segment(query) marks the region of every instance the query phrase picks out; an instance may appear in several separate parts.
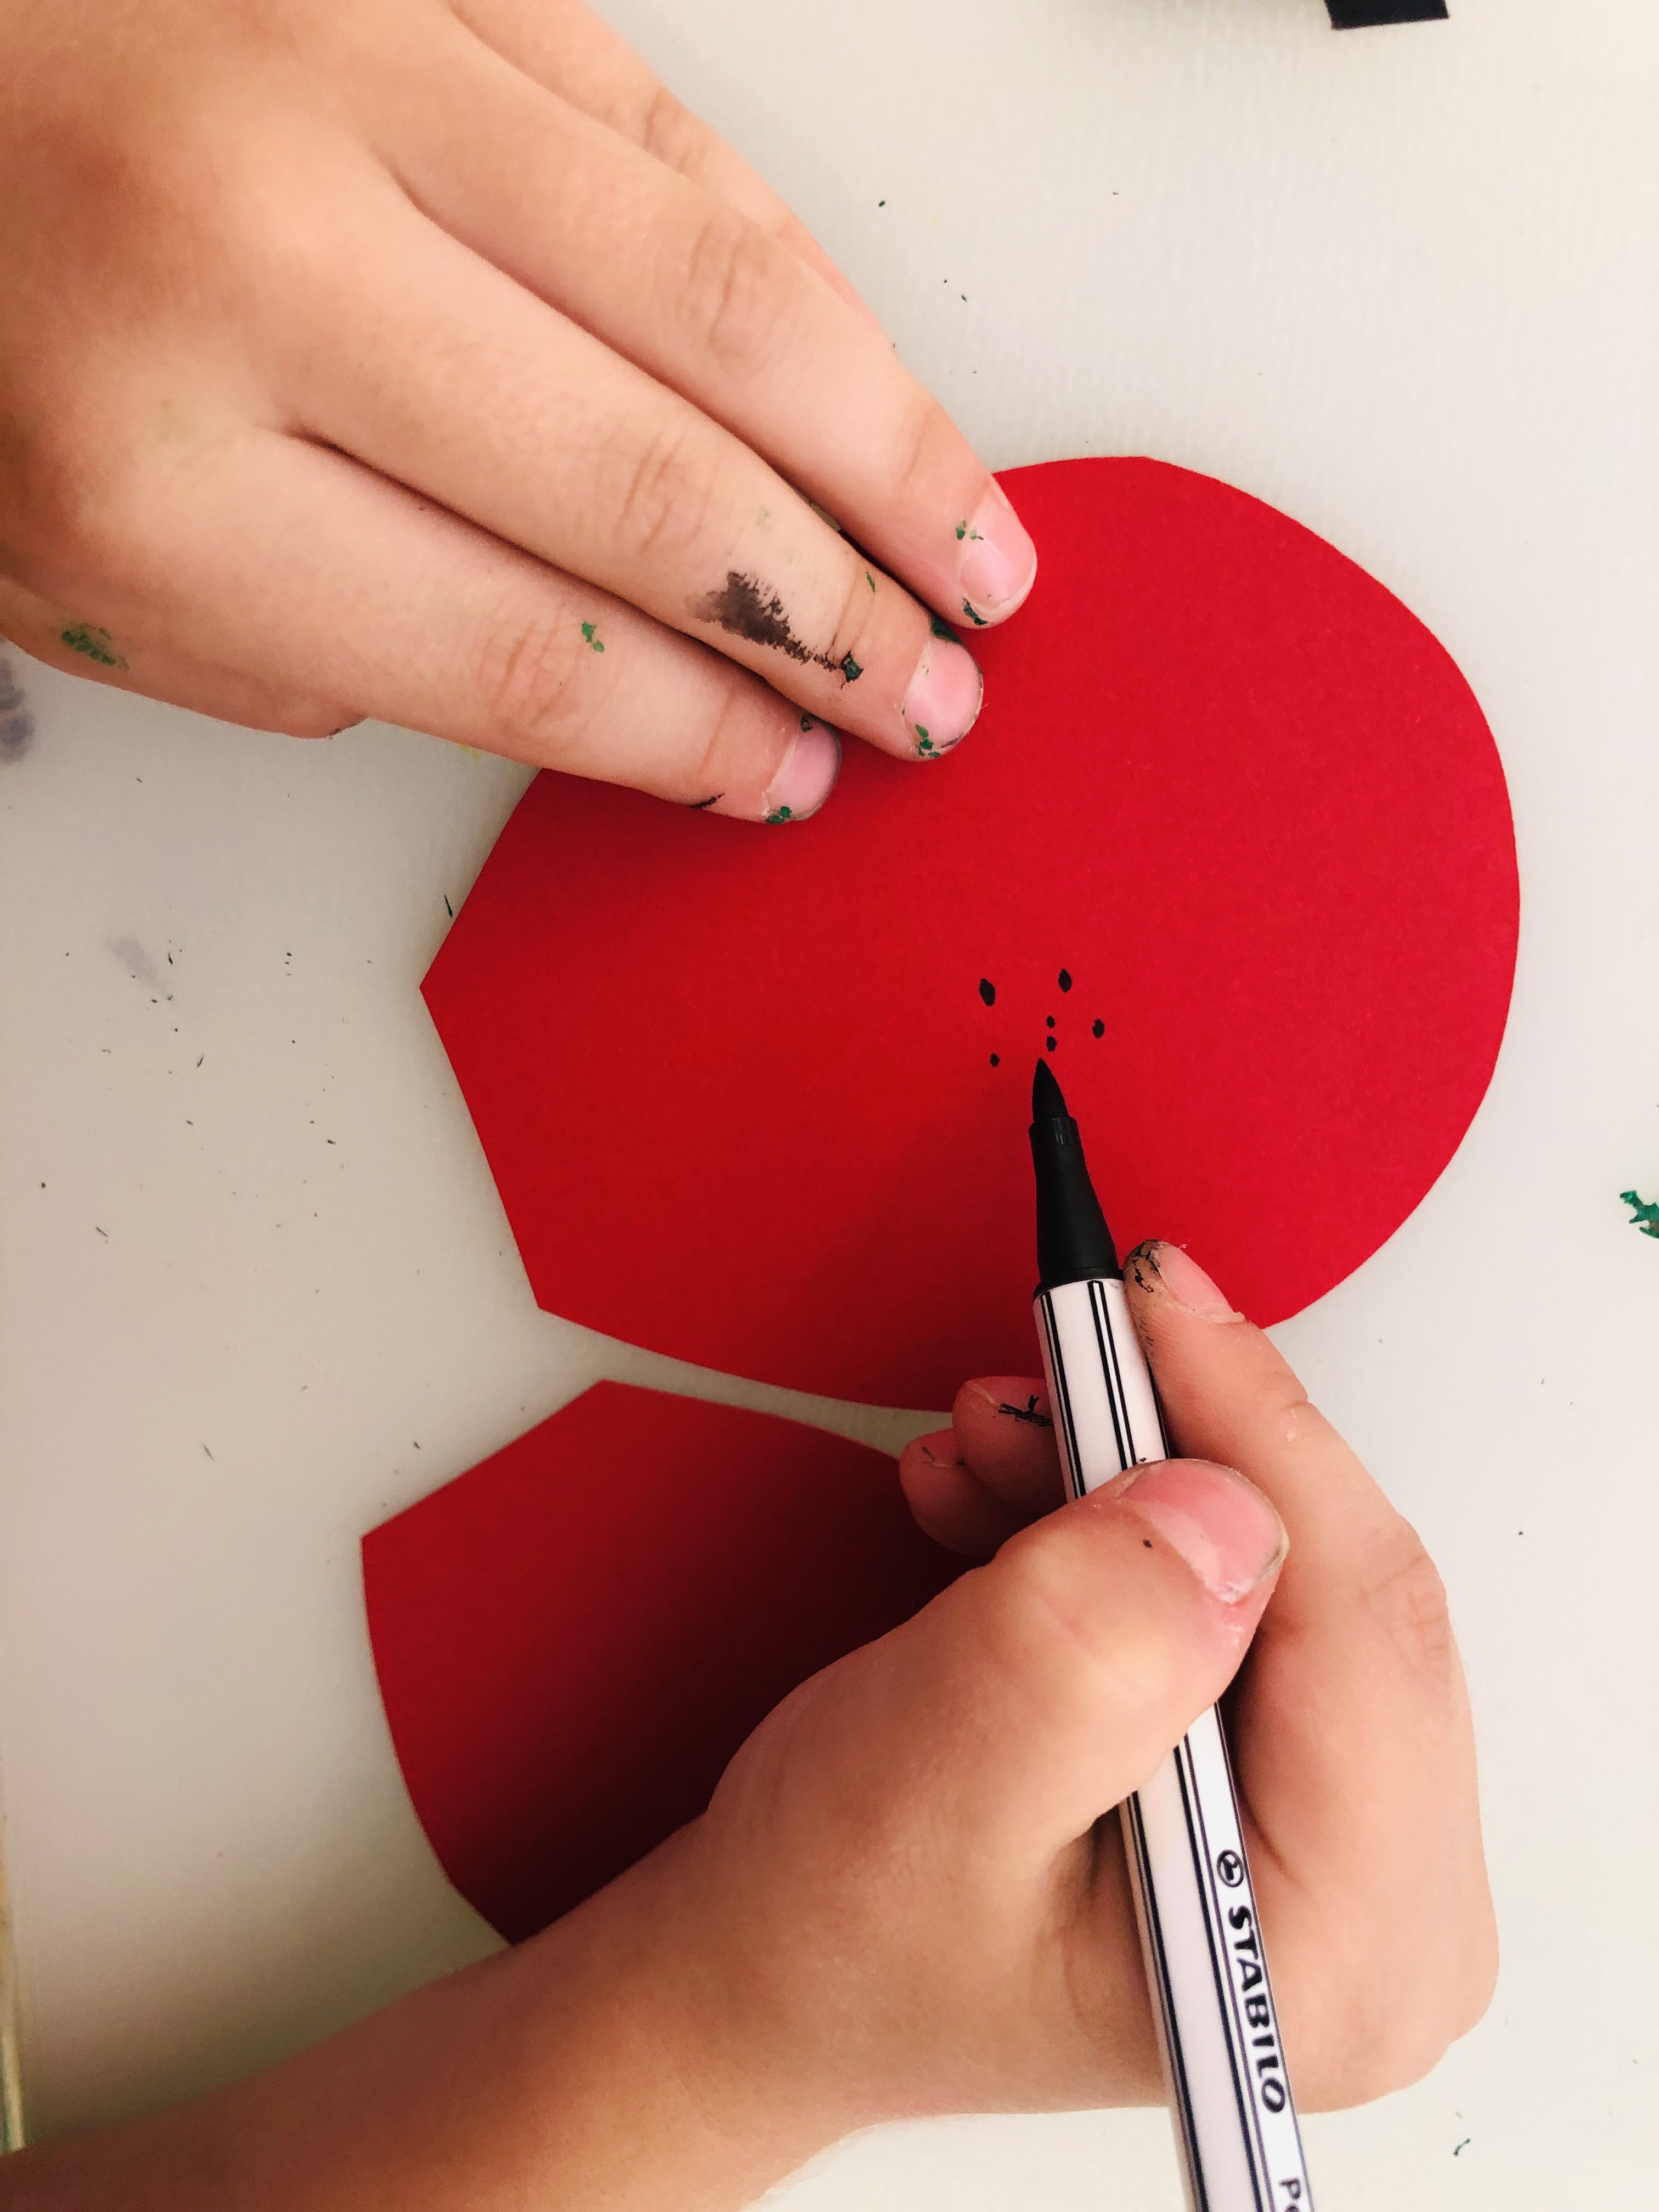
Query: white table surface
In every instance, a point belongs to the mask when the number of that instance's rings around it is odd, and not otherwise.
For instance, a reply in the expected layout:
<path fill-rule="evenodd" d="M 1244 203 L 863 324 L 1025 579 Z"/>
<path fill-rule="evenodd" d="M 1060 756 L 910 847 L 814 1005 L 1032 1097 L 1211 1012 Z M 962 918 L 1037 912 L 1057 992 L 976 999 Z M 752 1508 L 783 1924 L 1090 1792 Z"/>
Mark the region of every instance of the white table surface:
<path fill-rule="evenodd" d="M 1650 2203 L 1656 2129 L 1656 1480 L 1659 1469 L 1659 1244 L 1632 1230 L 1619 1191 L 1659 1195 L 1659 22 L 1649 0 L 1453 0 L 1450 23 L 1333 35 L 1317 0 L 847 0 L 833 6 L 610 0 L 612 17 L 795 204 L 995 465 L 1084 453 L 1146 452 L 1230 478 L 1316 528 L 1401 593 L 1461 660 L 1498 736 L 1517 817 L 1525 909 L 1513 1019 L 1492 1090 L 1460 1155 L 1416 1215 L 1358 1275 L 1275 1334 L 1431 1542 L 1449 1584 L 1476 1705 L 1505 1966 L 1490 2018 L 1419 2088 L 1308 2130 L 1323 2208 Z M 31 2130 L 44 2136 L 222 2080 L 493 1946 L 445 1882 L 407 1806 L 378 1703 L 362 1616 L 357 1537 L 607 1374 L 677 1373 L 537 1312 L 417 981 L 526 778 L 515 768 L 374 727 L 317 746 L 244 734 L 52 674 L 12 654 L 23 702 L 0 730 L 0 1754 Z M 878 2134 L 834 2154 L 787 2192 L 792 2212 L 1176 2206 L 1164 2121 L 1149 2113 L 955 2123 Z"/>

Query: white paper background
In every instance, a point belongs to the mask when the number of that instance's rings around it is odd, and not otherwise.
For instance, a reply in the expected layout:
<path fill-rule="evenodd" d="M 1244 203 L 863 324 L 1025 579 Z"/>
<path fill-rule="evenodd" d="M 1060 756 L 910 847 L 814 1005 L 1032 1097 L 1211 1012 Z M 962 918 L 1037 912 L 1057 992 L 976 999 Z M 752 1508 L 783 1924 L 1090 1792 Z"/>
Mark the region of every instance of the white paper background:
<path fill-rule="evenodd" d="M 1428 1538 L 1449 1583 L 1475 1694 L 1505 1968 L 1490 2020 L 1420 2088 L 1308 2130 L 1322 2205 L 1529 2208 L 1646 2200 L 1655 2154 L 1656 1482 L 1659 1471 L 1659 1245 L 1632 1232 L 1617 1193 L 1659 1194 L 1659 513 L 1658 24 L 1644 0 L 1455 0 L 1452 22 L 1333 36 L 1316 0 L 845 0 L 836 7 L 612 0 L 612 17 L 783 191 L 862 287 L 912 364 L 998 466 L 1074 453 L 1147 452 L 1227 477 L 1311 525 L 1400 592 L 1458 657 L 1493 722 L 1512 786 L 1525 901 L 1515 1011 L 1495 1085 L 1458 1160 L 1389 1249 L 1278 1338 Z M 0 1753 L 33 2129 L 50 2134 L 226 2077 L 489 1947 L 493 1938 L 445 1886 L 406 1805 L 379 1711 L 361 1617 L 357 1536 L 607 1373 L 669 1371 L 538 1314 L 416 982 L 523 781 L 514 769 L 374 728 L 317 748 L 245 735 L 51 675 L 13 655 L 34 734 L 0 770 Z M 1177 2184 L 1160 2115 L 963 2122 L 874 2135 L 832 2155 L 789 2191 L 790 2212 L 1175 2207 Z"/>

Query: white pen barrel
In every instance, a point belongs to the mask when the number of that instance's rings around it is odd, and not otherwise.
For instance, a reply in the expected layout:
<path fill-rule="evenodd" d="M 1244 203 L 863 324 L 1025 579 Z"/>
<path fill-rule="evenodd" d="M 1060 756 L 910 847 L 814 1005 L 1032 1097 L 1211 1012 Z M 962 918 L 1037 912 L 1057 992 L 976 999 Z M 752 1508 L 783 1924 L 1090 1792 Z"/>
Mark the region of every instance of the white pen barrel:
<path fill-rule="evenodd" d="M 1311 2199 L 1261 1942 L 1235 1790 L 1218 1717 L 1211 1708 L 1121 1811 L 1135 1905 L 1188 2202 L 1193 2212 L 1310 2212 Z M 1091 1279 L 1039 1291 L 1035 1304 L 1049 1398 L 1069 1492 L 1079 1498 L 1138 1464 L 1169 1455 L 1161 1413 L 1120 1280 Z"/>
<path fill-rule="evenodd" d="M 1121 1811 L 1149 1982 L 1158 2011 L 1169 2096 L 1194 2212 L 1309 2212 L 1311 2202 L 1294 2106 L 1291 2096 L 1225 1746 L 1218 1717 L 1212 1707 Z"/>
<path fill-rule="evenodd" d="M 1074 1496 L 1083 1496 L 1134 1465 L 1169 1455 L 1154 1388 L 1133 1327 L 1121 1281 L 1092 1279 L 1038 1292 L 1036 1306 L 1050 1401 L 1067 1481 Z"/>

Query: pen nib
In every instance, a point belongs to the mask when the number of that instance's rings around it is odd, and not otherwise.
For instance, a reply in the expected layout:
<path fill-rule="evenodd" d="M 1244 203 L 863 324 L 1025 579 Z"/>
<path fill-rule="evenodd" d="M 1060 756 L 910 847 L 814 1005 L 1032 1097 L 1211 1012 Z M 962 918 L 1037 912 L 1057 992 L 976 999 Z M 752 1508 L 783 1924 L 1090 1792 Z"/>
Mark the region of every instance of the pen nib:
<path fill-rule="evenodd" d="M 1040 1058 L 1036 1064 L 1032 1089 L 1032 1117 L 1033 1122 L 1051 1118 L 1060 1119 L 1070 1118 L 1063 1093 L 1047 1060 Z"/>
<path fill-rule="evenodd" d="M 1115 1249 L 1088 1174 L 1078 1126 L 1070 1115 L 1062 1091 L 1046 1060 L 1036 1062 L 1032 1091 L 1032 1122 L 1030 1135 L 1036 1183 L 1038 1256 L 1041 1284 L 1045 1288 L 1075 1281 L 1115 1276 L 1121 1272 Z"/>

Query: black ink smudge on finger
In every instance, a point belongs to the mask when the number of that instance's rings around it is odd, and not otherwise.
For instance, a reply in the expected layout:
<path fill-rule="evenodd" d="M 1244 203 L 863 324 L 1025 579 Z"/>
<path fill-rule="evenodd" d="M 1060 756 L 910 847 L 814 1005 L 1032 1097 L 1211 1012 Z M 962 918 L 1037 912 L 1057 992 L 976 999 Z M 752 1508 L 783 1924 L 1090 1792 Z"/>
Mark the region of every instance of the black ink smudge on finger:
<path fill-rule="evenodd" d="M 781 653 L 797 663 L 817 665 L 843 675 L 849 682 L 859 671 L 848 654 L 842 660 L 811 649 L 793 631 L 780 593 L 753 575 L 729 570 L 724 586 L 689 600 L 688 610 L 696 619 L 714 624 L 728 634 Z"/>

